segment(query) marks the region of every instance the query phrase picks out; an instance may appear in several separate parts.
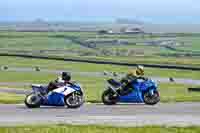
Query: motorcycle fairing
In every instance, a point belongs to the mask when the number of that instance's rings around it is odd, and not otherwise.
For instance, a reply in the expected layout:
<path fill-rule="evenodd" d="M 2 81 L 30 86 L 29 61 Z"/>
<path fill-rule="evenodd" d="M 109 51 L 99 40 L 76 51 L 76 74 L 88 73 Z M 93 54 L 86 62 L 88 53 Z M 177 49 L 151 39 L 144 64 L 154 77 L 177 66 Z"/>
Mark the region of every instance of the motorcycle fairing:
<path fill-rule="evenodd" d="M 64 106 L 65 104 L 64 100 L 65 96 L 66 95 L 60 94 L 62 93 L 53 92 L 47 96 L 47 99 L 43 100 L 42 106 L 43 105 L 47 105 L 50 106 L 48 105 L 53 106 Z"/>
<path fill-rule="evenodd" d="M 151 80 L 149 80 L 145 82 L 136 81 L 132 82 L 132 85 L 134 89 L 132 92 L 127 95 L 123 96 L 120 96 L 119 100 L 120 102 L 131 103 L 143 103 L 144 101 L 143 96 L 143 92 L 148 91 L 149 88 L 153 86 L 155 86 L 155 82 L 154 84 Z M 156 89 L 155 87 L 152 88 Z"/>
<path fill-rule="evenodd" d="M 62 87 L 61 87 L 57 89 L 53 90 L 53 92 L 60 93 L 66 96 L 75 91 L 77 91 L 73 88 L 68 86 L 64 86 Z"/>
<path fill-rule="evenodd" d="M 67 86 L 63 86 L 63 87 L 58 88 L 54 90 L 49 94 L 48 93 L 47 99 L 43 100 L 43 105 L 59 106 L 64 106 L 65 104 L 64 100 L 65 96 L 66 96 L 75 91 L 73 88 Z"/>
<path fill-rule="evenodd" d="M 132 103 L 143 103 L 142 93 L 140 92 L 132 91 L 131 93 L 125 96 L 120 96 L 120 98 L 119 102 Z"/>

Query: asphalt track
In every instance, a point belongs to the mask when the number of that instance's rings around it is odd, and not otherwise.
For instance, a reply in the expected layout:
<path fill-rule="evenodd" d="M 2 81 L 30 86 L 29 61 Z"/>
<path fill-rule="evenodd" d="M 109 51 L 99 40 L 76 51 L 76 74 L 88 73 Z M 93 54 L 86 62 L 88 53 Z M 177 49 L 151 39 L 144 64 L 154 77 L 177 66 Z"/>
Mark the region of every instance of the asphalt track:
<path fill-rule="evenodd" d="M 36 109 L 29 109 L 24 106 L 26 105 L 10 105 L 0 104 L 0 126 L 11 126 L 29 124 L 70 124 L 77 125 L 99 124 L 117 126 L 135 126 L 154 125 L 177 126 L 183 126 L 200 125 L 200 103 L 161 103 L 154 106 L 145 105 L 141 104 L 135 104 L 130 105 L 126 104 L 122 104 L 113 106 L 107 106 L 100 104 L 84 104 L 81 108 L 75 109 L 69 109 L 65 107 L 43 107 Z"/>

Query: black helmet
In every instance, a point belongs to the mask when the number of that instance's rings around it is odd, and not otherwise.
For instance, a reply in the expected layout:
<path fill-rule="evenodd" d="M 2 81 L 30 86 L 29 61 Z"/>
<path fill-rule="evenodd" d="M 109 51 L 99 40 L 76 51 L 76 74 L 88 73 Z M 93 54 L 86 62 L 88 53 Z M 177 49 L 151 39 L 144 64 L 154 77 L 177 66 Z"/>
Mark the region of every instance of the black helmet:
<path fill-rule="evenodd" d="M 69 81 L 71 80 L 71 74 L 67 72 L 62 72 L 62 80 Z"/>

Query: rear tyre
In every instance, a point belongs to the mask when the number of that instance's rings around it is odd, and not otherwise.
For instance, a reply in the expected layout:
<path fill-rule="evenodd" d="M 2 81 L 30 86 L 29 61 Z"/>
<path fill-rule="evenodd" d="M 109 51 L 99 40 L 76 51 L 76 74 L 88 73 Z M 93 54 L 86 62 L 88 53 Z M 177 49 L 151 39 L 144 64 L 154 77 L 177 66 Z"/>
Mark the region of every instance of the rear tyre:
<path fill-rule="evenodd" d="M 82 93 L 81 93 L 76 92 L 68 96 L 66 96 L 64 100 L 65 100 L 65 104 L 69 107 L 67 108 L 79 108 L 84 102 L 84 97 Z"/>
<path fill-rule="evenodd" d="M 24 102 L 27 107 L 30 108 L 39 108 L 41 104 L 41 98 L 37 95 L 34 93 L 30 93 L 32 94 L 27 95 Z"/>
<path fill-rule="evenodd" d="M 155 90 L 154 93 L 155 94 L 151 96 L 149 92 L 144 93 L 144 100 L 145 104 L 149 105 L 153 105 L 157 104 L 160 100 L 159 92 Z"/>
<path fill-rule="evenodd" d="M 114 96 L 114 92 L 113 92 L 109 89 L 107 90 L 105 90 L 102 95 L 102 102 L 106 105 L 113 105 L 117 103 L 119 98 L 117 97 L 119 96 Z"/>

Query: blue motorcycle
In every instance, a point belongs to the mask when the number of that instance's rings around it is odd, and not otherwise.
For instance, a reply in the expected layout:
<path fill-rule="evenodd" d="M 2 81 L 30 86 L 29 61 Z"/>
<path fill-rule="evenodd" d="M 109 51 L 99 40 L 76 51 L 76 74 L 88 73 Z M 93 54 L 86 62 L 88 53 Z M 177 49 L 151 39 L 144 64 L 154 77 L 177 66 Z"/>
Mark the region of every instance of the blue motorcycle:
<path fill-rule="evenodd" d="M 74 83 L 74 84 L 62 86 L 63 87 L 59 87 L 50 92 L 48 92 L 47 86 L 36 85 L 32 85 L 32 92 L 26 96 L 25 101 L 25 105 L 29 108 L 39 108 L 41 105 L 46 106 L 65 106 L 65 105 L 69 108 L 77 108 L 81 106 L 84 102 L 84 94 L 82 89 L 80 85 L 76 83 Z"/>
<path fill-rule="evenodd" d="M 108 84 L 108 85 L 107 89 L 103 92 L 102 96 L 102 100 L 104 104 L 108 105 L 112 105 L 118 103 L 118 102 L 127 103 L 144 103 L 149 105 L 153 105 L 158 103 L 160 101 L 160 97 L 159 93 L 157 89 L 157 85 L 154 81 L 150 79 L 139 78 L 131 82 L 130 83 L 131 87 L 131 91 L 130 91 L 127 93 L 121 93 L 121 91 L 119 91 L 122 85 L 121 83 L 113 79 L 111 79 L 107 80 Z"/>

